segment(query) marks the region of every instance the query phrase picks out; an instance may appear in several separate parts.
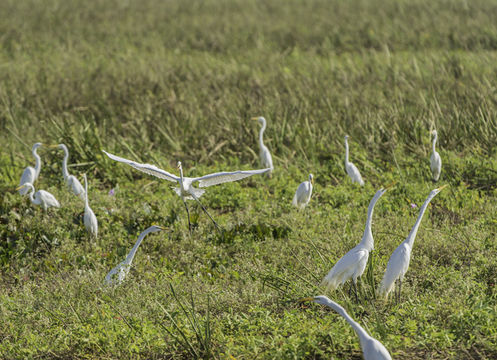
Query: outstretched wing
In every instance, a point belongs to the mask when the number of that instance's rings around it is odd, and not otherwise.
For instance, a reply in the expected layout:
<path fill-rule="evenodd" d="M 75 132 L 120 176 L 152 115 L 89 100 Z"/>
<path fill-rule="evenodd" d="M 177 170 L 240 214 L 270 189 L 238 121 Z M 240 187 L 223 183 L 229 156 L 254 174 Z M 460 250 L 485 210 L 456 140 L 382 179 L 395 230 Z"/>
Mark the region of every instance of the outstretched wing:
<path fill-rule="evenodd" d="M 267 169 L 251 170 L 245 171 L 223 172 L 215 173 L 192 179 L 192 182 L 198 182 L 200 187 L 207 187 L 227 182 L 237 181 L 250 176 L 265 173 L 271 170 L 271 168 L 265 168 Z"/>
<path fill-rule="evenodd" d="M 112 154 L 106 152 L 106 151 L 102 150 L 107 156 L 113 160 L 123 163 L 127 164 L 136 169 L 143 172 L 157 177 L 163 179 L 173 182 L 179 182 L 180 178 L 157 167 L 153 165 L 147 164 L 143 164 L 128 160 Z"/>

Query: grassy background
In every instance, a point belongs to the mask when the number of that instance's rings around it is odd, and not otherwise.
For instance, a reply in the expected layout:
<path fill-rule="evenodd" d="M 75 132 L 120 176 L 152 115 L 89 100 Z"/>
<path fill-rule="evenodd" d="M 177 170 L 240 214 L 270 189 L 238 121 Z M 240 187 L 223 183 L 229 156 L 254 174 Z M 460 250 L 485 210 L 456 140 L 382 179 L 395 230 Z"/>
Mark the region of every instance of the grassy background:
<path fill-rule="evenodd" d="M 497 40 L 497 1 L 359 1 L 240 1 L 158 1 L 5 0 L 0 3 L 0 240 L 0 358 L 284 358 L 361 358 L 357 335 L 337 314 L 317 306 L 299 307 L 294 299 L 324 292 L 318 283 L 337 260 L 361 239 L 369 200 L 384 183 L 400 182 L 377 203 L 373 228 L 376 245 L 362 283 L 362 303 L 356 305 L 345 289 L 327 295 L 340 303 L 398 359 L 497 358 L 496 228 L 497 138 Z M 261 114 L 268 119 L 265 142 L 272 151 L 276 170 L 272 179 L 260 177 L 210 188 L 202 200 L 227 232 L 222 239 L 205 216 L 194 206 L 195 233 L 189 237 L 183 206 L 168 184 L 103 158 L 101 149 L 172 170 L 179 159 L 190 177 L 220 170 L 258 167 L 257 124 L 248 119 Z M 23 168 L 34 163 L 29 150 L 35 141 L 68 144 L 72 174 L 90 176 L 90 202 L 100 224 L 99 240 L 90 241 L 82 225 L 83 204 L 63 187 L 59 151 L 40 150 L 44 165 L 37 186 L 55 194 L 63 208 L 45 214 L 14 192 Z M 451 185 L 434 199 L 420 228 L 400 305 L 374 299 L 373 289 L 378 285 L 391 252 L 407 235 L 418 213 L 410 203 L 420 206 L 433 186 L 429 178 L 430 129 L 438 129 L 443 163 L 441 182 Z M 126 255 L 139 233 L 154 222 L 168 227 L 167 231 L 149 236 L 141 246 L 126 284 L 114 290 L 102 286 L 104 275 Z M 316 177 L 315 193 L 306 212 L 297 212 L 290 204 L 295 188 L 312 171 Z M 350 134 L 351 156 L 366 180 L 365 188 L 352 186 L 343 169 L 343 137 Z"/>

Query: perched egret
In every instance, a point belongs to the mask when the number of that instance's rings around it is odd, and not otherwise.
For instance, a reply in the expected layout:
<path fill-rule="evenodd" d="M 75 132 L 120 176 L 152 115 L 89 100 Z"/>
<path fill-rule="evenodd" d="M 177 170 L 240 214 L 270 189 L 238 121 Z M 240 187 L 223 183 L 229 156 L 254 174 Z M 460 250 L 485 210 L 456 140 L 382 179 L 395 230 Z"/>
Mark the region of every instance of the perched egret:
<path fill-rule="evenodd" d="M 83 175 L 84 178 L 85 188 L 84 192 L 85 196 L 85 204 L 84 223 L 85 227 L 88 232 L 92 237 L 97 238 L 98 232 L 98 224 L 97 219 L 94 213 L 90 207 L 89 205 L 88 198 L 88 189 L 87 178 L 86 174 Z"/>
<path fill-rule="evenodd" d="M 37 153 L 37 149 L 43 145 L 39 142 L 33 145 L 32 150 L 32 154 L 35 159 L 35 166 L 34 168 L 30 166 L 26 167 L 22 175 L 20 182 L 19 193 L 24 196 L 30 188 L 21 186 L 27 183 L 34 184 L 38 177 L 41 169 L 41 158 Z"/>
<path fill-rule="evenodd" d="M 220 229 L 218 225 L 199 200 L 200 197 L 204 194 L 205 190 L 193 187 L 193 183 L 198 182 L 198 187 L 207 187 L 223 183 L 236 181 L 253 175 L 266 173 L 271 170 L 270 168 L 255 170 L 227 172 L 223 172 L 215 173 L 195 178 L 184 177 L 181 162 L 178 162 L 177 166 L 180 173 L 179 177 L 163 170 L 153 165 L 147 164 L 142 164 L 113 155 L 102 150 L 107 156 L 113 160 L 127 164 L 138 170 L 146 173 L 169 181 L 178 183 L 179 187 L 172 188 L 181 198 L 187 211 L 189 227 L 191 232 L 191 226 L 189 210 L 185 200 L 193 200 L 197 201 L 216 227 Z"/>
<path fill-rule="evenodd" d="M 349 150 L 348 139 L 348 135 L 346 135 L 345 138 L 345 147 L 346 151 L 345 158 L 345 168 L 347 173 L 352 180 L 352 183 L 357 182 L 360 186 L 364 186 L 364 182 L 358 169 L 353 163 L 349 162 Z"/>
<path fill-rule="evenodd" d="M 431 162 L 430 167 L 432 174 L 432 178 L 434 182 L 438 181 L 440 176 L 442 164 L 442 162 L 441 158 L 439 154 L 435 149 L 436 142 L 438 137 L 437 131 L 433 129 L 432 133 L 433 137 L 432 149 L 432 153 L 430 161 Z"/>
<path fill-rule="evenodd" d="M 251 120 L 256 120 L 260 123 L 262 127 L 259 134 L 260 157 L 261 165 L 264 168 L 270 168 L 270 172 L 269 170 L 268 175 L 270 178 L 272 173 L 273 168 L 272 157 L 270 153 L 268 148 L 264 145 L 263 140 L 263 134 L 265 130 L 267 125 L 266 120 L 264 117 L 255 117 Z"/>
<path fill-rule="evenodd" d="M 120 263 L 115 267 L 106 275 L 105 280 L 106 285 L 117 285 L 121 283 L 125 278 L 129 271 L 134 257 L 138 248 L 143 240 L 147 234 L 164 230 L 164 228 L 160 226 L 153 225 L 148 228 L 141 233 L 138 238 L 135 244 L 131 250 L 128 254 L 125 260 Z"/>
<path fill-rule="evenodd" d="M 365 360 L 391 360 L 391 357 L 387 349 L 376 339 L 370 336 L 357 322 L 353 320 L 343 307 L 326 297 L 327 296 L 319 296 L 306 298 L 299 300 L 302 302 L 308 301 L 327 306 L 333 309 L 347 321 L 358 335 Z"/>
<path fill-rule="evenodd" d="M 29 194 L 31 202 L 35 205 L 41 205 L 45 211 L 50 207 L 55 207 L 59 208 L 60 206 L 59 202 L 55 198 L 52 194 L 48 192 L 43 190 L 35 191 L 34 186 L 30 183 L 26 183 L 15 189 L 18 190 L 26 187 L 32 191 Z"/>
<path fill-rule="evenodd" d="M 407 238 L 395 249 L 390 258 L 382 281 L 377 292 L 386 299 L 393 288 L 396 280 L 399 279 L 398 296 L 397 298 L 400 302 L 400 294 L 402 281 L 408 269 L 413 245 L 419 227 L 423 216 L 430 202 L 441 190 L 447 186 L 447 184 L 437 189 L 432 190 L 425 201 L 420 210 L 418 217 Z"/>
<path fill-rule="evenodd" d="M 325 277 L 320 285 L 326 286 L 327 290 L 334 290 L 345 283 L 347 280 L 352 279 L 355 292 L 356 300 L 358 300 L 357 295 L 357 290 L 356 286 L 357 278 L 361 276 L 365 270 L 367 263 L 370 251 L 374 249 L 374 240 L 372 234 L 371 228 L 373 212 L 375 204 L 390 186 L 385 189 L 378 190 L 370 202 L 368 209 L 367 219 L 363 236 L 361 242 L 355 247 L 345 254 L 333 267 Z"/>
<path fill-rule="evenodd" d="M 313 182 L 314 182 L 312 173 L 309 176 L 309 180 L 307 181 L 302 182 L 298 187 L 293 199 L 292 204 L 297 207 L 301 209 L 304 209 L 309 202 L 311 198 L 313 187 Z"/>
<path fill-rule="evenodd" d="M 83 200 L 85 199 L 85 191 L 83 187 L 79 181 L 74 175 L 70 175 L 68 171 L 67 164 L 69 156 L 69 152 L 67 146 L 64 144 L 57 145 L 51 145 L 50 148 L 58 148 L 63 150 L 65 154 L 62 164 L 63 177 L 67 185 L 74 194 L 78 196 Z"/>

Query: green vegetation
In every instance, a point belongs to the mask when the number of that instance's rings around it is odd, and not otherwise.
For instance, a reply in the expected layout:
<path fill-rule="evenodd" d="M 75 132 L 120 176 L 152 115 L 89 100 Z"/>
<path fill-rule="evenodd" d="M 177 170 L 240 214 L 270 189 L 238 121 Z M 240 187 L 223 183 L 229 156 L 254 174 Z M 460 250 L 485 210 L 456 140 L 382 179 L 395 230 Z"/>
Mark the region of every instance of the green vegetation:
<path fill-rule="evenodd" d="M 497 249 L 496 234 L 497 134 L 497 1 L 361 0 L 263 0 L 23 1 L 0 1 L 0 236 L 0 358 L 49 358 L 136 359 L 195 358 L 242 359 L 361 358 L 357 335 L 337 314 L 315 305 L 300 306 L 295 300 L 325 291 L 317 285 L 336 261 L 361 239 L 368 204 L 377 189 L 397 179 L 398 185 L 386 193 L 376 206 L 373 227 L 376 247 L 363 280 L 360 305 L 344 289 L 327 295 L 341 304 L 398 359 L 497 359 Z M 188 177 L 215 171 L 258 167 L 257 125 L 248 119 L 263 114 L 268 120 L 265 142 L 272 152 L 276 169 L 272 178 L 258 177 L 210 188 L 202 200 L 226 232 L 222 238 L 199 208 L 193 207 L 194 234 L 189 235 L 183 204 L 167 183 L 106 159 L 100 149 L 175 171 L 176 160 L 182 161 Z M 63 207 L 45 214 L 14 191 L 24 167 L 34 164 L 29 150 L 35 141 L 68 144 L 72 174 L 88 173 L 91 205 L 99 221 L 99 240 L 90 241 L 82 224 L 83 203 L 64 188 L 61 172 L 62 153 L 41 148 L 43 167 L 36 187 L 53 193 Z M 443 166 L 440 184 L 451 184 L 432 201 L 418 233 L 400 304 L 373 299 L 391 252 L 408 234 L 421 204 L 433 187 L 429 175 L 430 129 L 437 127 Z M 142 230 L 155 223 L 169 228 L 144 240 L 125 284 L 113 290 L 103 286 L 104 275 L 123 259 Z M 302 213 L 291 207 L 291 199 L 299 183 L 311 172 L 315 175 L 315 190 L 309 207 Z M 343 169 L 343 137 L 350 134 L 351 156 L 367 183 L 364 188 L 352 186 Z"/>

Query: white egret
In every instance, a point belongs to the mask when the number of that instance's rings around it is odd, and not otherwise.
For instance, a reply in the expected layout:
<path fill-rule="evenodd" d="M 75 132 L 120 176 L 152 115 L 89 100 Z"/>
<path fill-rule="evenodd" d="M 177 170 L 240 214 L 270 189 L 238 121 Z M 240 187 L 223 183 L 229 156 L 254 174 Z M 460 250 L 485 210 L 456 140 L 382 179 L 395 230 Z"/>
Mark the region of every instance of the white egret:
<path fill-rule="evenodd" d="M 18 190 L 23 188 L 27 188 L 31 190 L 29 194 L 30 199 L 33 205 L 41 205 L 45 211 L 50 207 L 55 207 L 59 208 L 60 206 L 59 202 L 55 198 L 52 194 L 48 192 L 43 190 L 39 190 L 35 192 L 34 186 L 30 183 L 26 183 L 15 189 Z"/>
<path fill-rule="evenodd" d="M 432 130 L 433 139 L 432 148 L 432 152 L 430 160 L 430 167 L 432 174 L 432 178 L 434 182 L 438 181 L 440 176 L 442 164 L 442 162 L 441 158 L 439 154 L 435 149 L 435 146 L 437 141 L 438 135 L 436 130 Z"/>
<path fill-rule="evenodd" d="M 197 182 L 199 187 L 207 187 L 223 183 L 236 181 L 253 175 L 266 173 L 272 169 L 269 168 L 256 170 L 225 172 L 219 172 L 195 178 L 184 177 L 181 162 L 178 162 L 177 166 L 180 173 L 179 177 L 157 167 L 153 165 L 139 163 L 114 155 L 102 150 L 107 156 L 113 160 L 124 163 L 138 170 L 165 180 L 178 183 L 179 187 L 172 188 L 182 200 L 187 212 L 190 232 L 191 228 L 189 210 L 185 200 L 193 200 L 197 201 L 216 227 L 220 229 L 218 225 L 207 211 L 199 200 L 206 190 L 196 188 L 192 185 Z"/>
<path fill-rule="evenodd" d="M 26 167 L 21 177 L 19 191 L 20 195 L 25 195 L 30 188 L 21 186 L 27 183 L 34 184 L 38 177 L 41 169 L 41 158 L 37 153 L 37 149 L 43 145 L 39 142 L 33 145 L 32 150 L 32 154 L 35 159 L 35 166 L 34 168 L 30 166 Z"/>
<path fill-rule="evenodd" d="M 357 182 L 360 186 L 364 186 L 364 182 L 358 169 L 353 163 L 349 162 L 349 150 L 348 139 L 348 135 L 345 135 L 345 147 L 346 151 L 345 158 L 345 168 L 347 173 L 352 180 L 352 183 Z"/>
<path fill-rule="evenodd" d="M 262 127 L 260 130 L 259 136 L 260 156 L 261 166 L 264 168 L 268 168 L 272 169 L 268 172 L 268 176 L 271 177 L 272 172 L 273 168 L 272 157 L 270 153 L 268 148 L 264 145 L 263 140 L 263 134 L 265 130 L 267 125 L 266 120 L 264 117 L 255 117 L 251 120 L 256 120 L 260 123 Z"/>
<path fill-rule="evenodd" d="M 309 180 L 307 181 L 302 182 L 298 187 L 294 196 L 292 203 L 295 206 L 301 209 L 305 208 L 309 202 L 311 198 L 313 187 L 313 182 L 314 182 L 312 173 L 309 176 Z"/>
<path fill-rule="evenodd" d="M 343 307 L 325 296 L 319 296 L 306 298 L 299 300 L 302 302 L 310 301 L 330 307 L 345 319 L 351 326 L 359 337 L 360 342 L 363 354 L 365 360 L 391 360 L 391 356 L 388 351 L 381 342 L 371 336 L 365 331 L 363 327 L 353 320 Z"/>
<path fill-rule="evenodd" d="M 86 174 L 83 175 L 85 186 L 85 192 L 84 190 L 85 197 L 85 201 L 84 224 L 87 231 L 92 237 L 97 238 L 98 232 L 98 224 L 97 219 L 92 209 L 90 208 L 88 200 L 88 189 L 87 178 Z"/>
<path fill-rule="evenodd" d="M 358 300 L 356 283 L 358 278 L 364 273 L 367 263 L 370 251 L 374 249 L 374 241 L 371 228 L 373 212 L 375 204 L 391 185 L 385 189 L 378 190 L 370 202 L 368 209 L 367 219 L 362 239 L 359 244 L 344 255 L 333 267 L 325 277 L 320 285 L 326 286 L 327 290 L 334 290 L 345 283 L 347 280 L 352 279 L 355 292 L 356 300 Z"/>
<path fill-rule="evenodd" d="M 393 288 L 396 280 L 399 280 L 398 295 L 398 301 L 400 301 L 400 294 L 402 281 L 407 271 L 409 266 L 412 249 L 417 232 L 424 214 L 430 202 L 441 190 L 447 186 L 447 184 L 437 189 L 432 190 L 425 201 L 420 210 L 417 220 L 406 239 L 395 249 L 390 258 L 382 281 L 378 290 L 379 295 L 384 297 L 386 299 Z"/>
<path fill-rule="evenodd" d="M 85 199 L 85 191 L 83 187 L 77 178 L 73 175 L 69 174 L 67 165 L 69 156 L 69 152 L 67 146 L 64 144 L 57 145 L 51 145 L 50 148 L 58 148 L 63 150 L 65 154 L 62 164 L 62 170 L 64 179 L 67 185 L 74 194 L 78 196 L 83 200 Z"/>
<path fill-rule="evenodd" d="M 138 238 L 135 244 L 131 250 L 128 254 L 125 260 L 120 263 L 109 272 L 105 277 L 105 284 L 110 285 L 117 285 L 121 283 L 125 278 L 129 271 L 133 260 L 138 248 L 143 240 L 147 234 L 164 230 L 164 228 L 160 226 L 153 225 L 148 228 L 141 233 Z"/>

